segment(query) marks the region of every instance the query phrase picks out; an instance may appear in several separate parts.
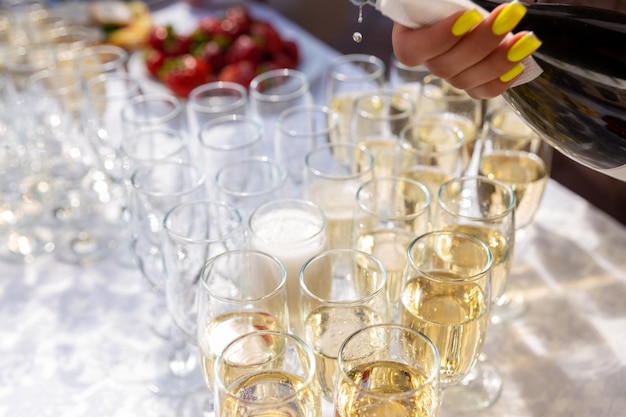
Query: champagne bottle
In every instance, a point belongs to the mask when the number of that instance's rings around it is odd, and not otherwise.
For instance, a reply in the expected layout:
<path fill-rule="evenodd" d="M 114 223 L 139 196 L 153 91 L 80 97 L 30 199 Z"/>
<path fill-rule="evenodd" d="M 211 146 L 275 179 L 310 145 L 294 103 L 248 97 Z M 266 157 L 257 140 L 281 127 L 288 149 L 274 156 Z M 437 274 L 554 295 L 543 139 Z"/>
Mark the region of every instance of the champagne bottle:
<path fill-rule="evenodd" d="M 565 155 L 586 166 L 626 182 L 626 0 L 616 0 L 604 8 L 597 7 L 598 0 L 561 0 L 553 4 L 546 0 L 536 0 L 532 3 L 524 2 L 528 12 L 514 31 L 532 30 L 544 44 L 532 55 L 543 71 L 540 76 L 529 82 L 512 87 L 503 94 L 506 101 L 550 144 Z M 491 10 L 507 0 L 471 0 L 486 10 Z M 381 0 L 349 0 L 359 6 L 370 4 L 378 8 Z"/>
<path fill-rule="evenodd" d="M 541 136 L 558 150 L 578 162 L 619 179 L 626 181 L 626 1 L 614 1 L 608 9 L 595 7 L 596 0 L 562 0 L 557 4 L 536 2 L 527 5 L 527 13 L 515 30 L 532 30 L 544 44 L 532 55 L 543 70 L 542 74 L 531 82 L 513 87 L 504 93 L 504 97 Z M 471 0 L 489 11 L 504 1 Z"/>

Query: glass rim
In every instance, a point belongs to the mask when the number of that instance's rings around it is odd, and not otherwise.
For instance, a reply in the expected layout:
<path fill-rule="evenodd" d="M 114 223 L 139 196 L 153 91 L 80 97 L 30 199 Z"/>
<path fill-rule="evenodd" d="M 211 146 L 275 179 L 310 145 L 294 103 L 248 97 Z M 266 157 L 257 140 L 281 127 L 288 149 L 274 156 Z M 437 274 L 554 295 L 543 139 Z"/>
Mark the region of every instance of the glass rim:
<path fill-rule="evenodd" d="M 486 123 L 486 130 L 485 134 L 488 141 L 491 132 L 498 136 L 498 140 L 502 140 L 514 142 L 517 141 L 537 141 L 541 140 L 540 136 L 529 126 L 513 108 L 506 106 L 501 106 L 490 113 L 487 118 Z M 505 115 L 510 114 L 520 119 L 528 128 L 528 132 L 524 133 L 517 133 L 503 129 L 499 126 L 493 124 L 494 117 L 500 115 Z"/>
<path fill-rule="evenodd" d="M 440 376 L 440 357 L 439 352 L 434 342 L 423 333 L 413 328 L 397 323 L 378 323 L 361 328 L 350 335 L 340 344 L 337 360 L 337 370 L 341 373 L 341 377 L 353 386 L 357 387 L 368 394 L 368 396 L 380 398 L 384 399 L 411 396 L 435 382 L 438 384 Z M 425 381 L 418 388 L 400 392 L 385 393 L 378 390 L 372 390 L 364 388 L 360 385 L 356 384 L 346 373 L 343 365 L 344 361 L 341 353 L 349 343 L 364 333 L 375 329 L 393 329 L 414 335 L 423 340 L 430 349 L 433 356 L 433 368 Z"/>
<path fill-rule="evenodd" d="M 355 114 L 365 119 L 377 121 L 381 120 L 396 121 L 407 117 L 413 117 L 416 110 L 416 102 L 409 93 L 397 90 L 379 89 L 378 90 L 362 93 L 355 97 L 353 107 Z M 382 116 L 360 108 L 359 103 L 374 96 L 378 96 L 382 98 L 388 98 L 399 97 L 408 104 L 407 108 L 396 113 Z"/>
<path fill-rule="evenodd" d="M 493 266 L 493 255 L 487 244 L 478 238 L 469 234 L 456 231 L 446 230 L 437 230 L 433 231 L 427 232 L 417 237 L 410 242 L 407 251 L 407 258 L 409 263 L 412 268 L 431 280 L 441 283 L 460 283 L 476 281 L 489 272 Z M 423 268 L 417 265 L 412 255 L 415 245 L 427 238 L 429 238 L 438 235 L 453 235 L 472 242 L 480 247 L 487 256 L 487 262 L 478 272 L 470 276 L 465 276 L 461 278 L 442 278 L 423 270 Z"/>
<path fill-rule="evenodd" d="M 202 124 L 197 134 L 198 141 L 202 147 L 212 150 L 223 151 L 231 151 L 246 148 L 252 144 L 262 142 L 264 131 L 263 125 L 253 118 L 245 115 L 229 114 L 217 117 Z M 212 128 L 231 123 L 240 123 L 253 126 L 256 131 L 250 139 L 248 135 L 244 135 L 246 140 L 232 145 L 220 146 L 216 146 L 206 141 L 205 137 Z"/>
<path fill-rule="evenodd" d="M 141 124 L 142 120 L 134 117 L 130 117 L 129 113 L 134 106 L 148 103 L 161 101 L 172 106 L 172 110 L 166 113 L 151 119 L 149 124 L 159 124 L 171 121 L 182 115 L 184 110 L 184 107 L 180 99 L 179 99 L 173 95 L 165 93 L 151 93 L 147 94 L 141 94 L 131 98 L 124 106 L 121 110 L 121 114 L 122 120 L 136 126 Z"/>
<path fill-rule="evenodd" d="M 346 54 L 336 57 L 330 64 L 329 73 L 330 77 L 339 81 L 345 81 L 358 82 L 369 81 L 384 77 L 386 66 L 383 60 L 375 55 L 367 54 L 354 53 L 352 54 Z M 348 75 L 344 72 L 338 71 L 339 66 L 352 63 L 353 64 L 368 64 L 373 66 L 375 70 L 357 77 Z"/>
<path fill-rule="evenodd" d="M 429 74 L 424 79 L 422 82 L 422 87 L 420 97 L 426 97 L 427 99 L 439 102 L 445 101 L 446 102 L 474 102 L 479 103 L 480 101 L 473 98 L 463 90 L 456 88 L 440 77 Z M 450 95 L 444 94 L 438 97 L 431 94 L 429 94 L 429 89 L 424 87 L 432 86 L 434 81 L 440 81 L 455 91 L 457 91 L 461 94 Z"/>
<path fill-rule="evenodd" d="M 248 97 L 248 92 L 241 84 L 228 81 L 214 81 L 203 84 L 192 89 L 188 97 L 187 104 L 190 108 L 206 113 L 218 113 L 224 111 L 229 112 L 247 103 Z M 225 106 L 221 107 L 219 112 L 211 110 L 216 106 L 209 106 L 202 103 L 198 102 L 198 98 L 209 91 L 217 91 L 219 90 L 236 92 L 240 95 L 237 99 Z M 228 96 L 237 97 L 234 94 Z"/>
<path fill-rule="evenodd" d="M 444 154 L 452 153 L 461 150 L 465 142 L 465 140 L 462 130 L 451 124 L 447 124 L 437 119 L 418 119 L 408 124 L 401 129 L 399 135 L 399 145 L 404 150 L 421 155 Z M 406 139 L 407 132 L 422 126 L 426 127 L 431 126 L 435 128 L 440 128 L 447 133 L 449 132 L 451 137 L 453 136 L 457 138 L 457 140 L 454 145 L 435 151 L 431 149 L 422 149 L 413 147 L 410 140 Z"/>
<path fill-rule="evenodd" d="M 279 132 L 283 133 L 292 138 L 309 138 L 312 136 L 326 135 L 339 128 L 339 117 L 337 113 L 329 107 L 325 105 L 311 104 L 309 105 L 300 105 L 288 108 L 280 113 L 276 119 L 275 124 Z M 325 121 L 329 122 L 325 127 L 313 132 L 297 131 L 285 127 L 284 122 L 286 118 L 298 113 L 307 113 L 326 115 Z"/>
<path fill-rule="evenodd" d="M 362 183 L 356 191 L 355 199 L 358 207 L 367 213 L 376 217 L 388 219 L 392 218 L 397 219 L 411 219 L 416 218 L 429 211 L 432 203 L 432 195 L 426 186 L 422 183 L 406 177 L 398 176 L 387 176 L 383 177 L 375 177 Z M 406 215 L 386 215 L 382 216 L 377 211 L 373 211 L 368 207 L 363 205 L 359 197 L 363 191 L 363 194 L 367 187 L 373 184 L 383 182 L 383 181 L 394 182 L 404 182 L 420 189 L 426 198 L 425 204 L 419 211 Z"/>
<path fill-rule="evenodd" d="M 287 284 L 287 271 L 283 263 L 276 257 L 265 252 L 251 249 L 245 249 L 234 249 L 223 252 L 212 257 L 202 266 L 200 273 L 200 281 L 204 291 L 214 298 L 221 301 L 236 304 L 252 304 L 267 300 L 272 298 L 285 288 Z M 243 254 L 253 255 L 258 258 L 263 258 L 270 261 L 279 268 L 281 276 L 273 290 L 260 297 L 244 299 L 239 299 L 219 293 L 215 293 L 211 288 L 207 280 L 207 276 L 210 269 L 222 259 L 235 255 L 245 255 Z"/>
<path fill-rule="evenodd" d="M 98 62 L 98 64 L 87 64 L 87 67 L 102 67 L 104 72 L 112 71 L 120 64 L 125 64 L 128 60 L 130 55 L 126 50 L 118 46 L 110 44 L 97 44 L 87 46 L 79 51 L 78 52 L 78 58 L 81 59 L 95 55 L 97 56 L 101 53 L 109 54 L 116 57 L 105 62 Z M 84 65 L 79 59 L 78 66 Z"/>
<path fill-rule="evenodd" d="M 227 202 L 216 200 L 210 200 L 204 199 L 185 202 L 180 203 L 171 208 L 164 217 L 163 222 L 163 228 L 171 238 L 179 242 L 195 244 L 207 244 L 219 242 L 224 239 L 235 235 L 239 230 L 243 231 L 243 223 L 240 211 L 235 207 Z M 173 218 L 179 211 L 192 206 L 212 206 L 224 209 L 228 213 L 234 215 L 236 226 L 229 228 L 229 233 L 219 238 L 211 238 L 199 239 L 186 236 L 174 230 L 172 226 Z"/>
<path fill-rule="evenodd" d="M 498 220 L 506 217 L 513 213 L 516 205 L 516 196 L 514 191 L 511 186 L 501 181 L 482 175 L 467 175 L 453 178 L 443 183 L 439 188 L 437 195 L 437 204 L 447 213 L 451 215 L 470 220 Z M 442 194 L 446 188 L 456 183 L 457 184 L 465 183 L 467 181 L 472 181 L 491 184 L 508 195 L 509 199 L 509 203 L 504 210 L 499 211 L 492 215 L 481 217 L 470 216 L 461 214 L 451 209 L 442 198 Z"/>
<path fill-rule="evenodd" d="M 169 160 L 152 160 L 141 163 L 136 167 L 130 178 L 130 182 L 134 190 L 136 190 L 146 195 L 159 198 L 164 197 L 178 197 L 190 194 L 203 188 L 205 185 L 206 178 L 202 170 L 196 165 L 191 163 Z M 168 192 L 166 193 L 145 188 L 136 183 L 142 173 L 158 166 L 163 166 L 167 165 L 180 166 L 184 167 L 197 174 L 194 183 L 190 188 L 174 192 Z"/>
<path fill-rule="evenodd" d="M 260 196 L 267 193 L 275 192 L 285 185 L 287 180 L 287 171 L 285 167 L 274 160 L 266 156 L 255 157 L 243 158 L 231 164 L 226 165 L 219 168 L 215 175 L 215 183 L 219 190 L 220 191 L 231 196 L 244 197 L 253 197 Z M 239 166 L 244 165 L 249 163 L 254 163 L 269 166 L 279 175 L 279 180 L 272 184 L 272 187 L 255 192 L 249 191 L 245 192 L 229 188 L 225 188 L 223 182 L 220 180 L 224 174 L 226 172 L 234 169 L 237 170 Z"/>
<path fill-rule="evenodd" d="M 141 86 L 137 78 L 125 72 L 111 72 L 100 74 L 87 80 L 85 87 L 87 94 L 92 100 L 115 99 L 130 97 L 134 97 L 141 94 Z M 104 94 L 97 93 L 93 91 L 95 87 L 108 84 L 110 81 L 117 82 L 121 82 L 130 87 L 131 88 L 124 88 L 119 90 L 119 93 L 111 94 L 110 89 L 106 88 L 103 89 Z"/>
<path fill-rule="evenodd" d="M 270 102 L 274 103 L 293 100 L 295 98 L 310 91 L 310 82 L 307 75 L 299 70 L 284 68 L 264 72 L 258 75 L 251 81 L 249 89 L 249 94 L 256 100 L 264 102 Z M 274 94 L 268 94 L 258 91 L 258 86 L 262 83 L 274 77 L 296 79 L 300 81 L 300 85 L 295 90 L 285 94 L 280 95 Z"/>
<path fill-rule="evenodd" d="M 49 89 L 44 84 L 45 91 L 50 94 L 56 97 L 62 96 L 73 92 L 82 93 L 82 85 L 79 71 L 65 69 L 51 68 L 37 71 L 29 76 L 27 82 L 28 90 L 32 92 L 32 89 L 36 87 L 40 81 L 47 79 L 55 82 L 50 83 Z M 64 81 L 62 85 L 59 85 L 58 81 Z"/>
<path fill-rule="evenodd" d="M 374 160 L 375 158 L 371 151 L 364 146 L 351 143 L 327 143 L 316 147 L 307 152 L 304 159 L 306 169 L 318 178 L 330 180 L 346 180 L 357 179 L 365 174 L 372 172 L 374 168 Z M 342 175 L 326 174 L 319 169 L 311 166 L 310 161 L 317 153 L 332 149 L 334 148 L 344 148 L 349 150 L 361 152 L 363 158 L 367 159 L 366 169 L 354 174 L 346 175 Z"/>
<path fill-rule="evenodd" d="M 310 389 L 315 382 L 316 368 L 315 354 L 311 346 L 300 337 L 292 333 L 278 330 L 260 330 L 252 333 L 247 333 L 239 336 L 227 344 L 220 354 L 216 356 L 214 368 L 215 375 L 214 382 L 217 390 L 221 390 L 225 395 L 247 405 L 257 405 L 262 406 L 282 404 L 290 402 L 295 398 L 300 396 L 301 392 L 305 390 Z M 300 347 L 299 357 L 302 357 L 302 352 L 306 354 L 307 361 L 306 378 L 303 378 L 301 387 L 295 390 L 284 398 L 278 399 L 273 398 L 260 401 L 252 401 L 230 393 L 219 376 L 218 368 L 225 360 L 224 353 L 245 339 L 258 336 L 265 337 L 274 337 L 278 336 L 286 339 L 290 339 Z"/>
<path fill-rule="evenodd" d="M 385 291 L 388 277 L 386 269 L 380 259 L 374 255 L 355 248 L 337 248 L 326 250 L 314 256 L 306 261 L 300 269 L 298 276 L 299 288 L 310 298 L 324 305 L 331 305 L 345 307 L 357 306 L 370 301 Z M 376 264 L 381 272 L 382 278 L 378 286 L 367 295 L 357 299 L 345 300 L 331 300 L 319 296 L 311 291 L 304 281 L 304 273 L 307 267 L 320 260 L 336 254 L 344 254 L 342 253 L 350 254 L 354 257 L 359 256 L 365 257 Z"/>

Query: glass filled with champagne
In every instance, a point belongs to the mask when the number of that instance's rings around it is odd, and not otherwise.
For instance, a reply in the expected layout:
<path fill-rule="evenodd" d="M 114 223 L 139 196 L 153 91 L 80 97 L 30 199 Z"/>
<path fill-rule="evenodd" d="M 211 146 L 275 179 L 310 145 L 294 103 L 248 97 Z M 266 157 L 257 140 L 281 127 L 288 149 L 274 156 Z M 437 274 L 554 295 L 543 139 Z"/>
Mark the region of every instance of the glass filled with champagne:
<path fill-rule="evenodd" d="M 395 174 L 399 176 L 404 177 L 423 183 L 429 190 L 432 200 L 431 207 L 434 208 L 439 188 L 443 183 L 462 174 L 463 166 L 463 136 L 454 125 L 431 120 L 418 120 L 408 125 L 400 132 L 399 145 L 396 157 Z"/>
<path fill-rule="evenodd" d="M 484 112 L 481 100 L 474 99 L 465 92 L 454 87 L 441 78 L 428 74 L 423 80 L 420 98 L 417 104 L 418 120 L 433 120 L 452 125 L 461 133 L 463 141 L 463 173 L 470 173 L 475 168 L 473 162 L 477 139 L 482 128 L 484 117 Z"/>
<path fill-rule="evenodd" d="M 439 369 L 440 360 L 436 346 L 423 334 L 405 326 L 387 323 L 367 327 L 354 333 L 345 340 L 339 351 L 337 380 L 334 403 L 336 417 L 380 416 L 390 417 L 405 416 L 435 417 L 439 415 L 441 391 Z"/>
<path fill-rule="evenodd" d="M 434 211 L 433 226 L 434 230 L 447 230 L 465 233 L 476 237 L 488 245 L 493 257 L 492 274 L 492 306 L 496 305 L 503 296 L 510 272 L 514 253 L 515 231 L 514 219 L 515 195 L 511 187 L 501 182 L 480 176 L 464 176 L 449 181 L 440 186 L 438 202 Z M 498 399 L 502 386 L 502 378 L 496 366 L 483 354 L 467 378 L 460 384 L 449 388 L 446 393 L 446 398 L 457 407 L 474 410 L 487 407 Z M 498 321 L 494 316 L 495 307 L 491 311 L 491 322 Z M 449 398 L 456 394 L 464 400 L 453 400 Z"/>
<path fill-rule="evenodd" d="M 369 325 L 389 322 L 389 308 L 385 290 L 386 274 L 383 264 L 372 255 L 350 248 L 329 250 L 309 260 L 302 269 L 300 275 L 300 308 L 302 320 L 301 335 L 313 349 L 316 359 L 316 374 L 322 393 L 327 400 L 332 401 L 334 388 L 338 354 L 341 343 L 352 333 Z"/>
<path fill-rule="evenodd" d="M 489 321 L 491 302 L 491 272 L 493 260 L 489 247 L 476 237 L 457 231 L 434 231 L 422 235 L 413 240 L 408 249 L 408 259 L 404 273 L 401 300 L 400 323 L 419 331 L 431 340 L 437 348 L 440 356 L 440 373 L 441 383 L 445 387 L 460 383 L 470 371 L 481 353 Z"/>
<path fill-rule="evenodd" d="M 215 365 L 215 416 L 229 417 L 234 416 L 278 416 L 301 417 L 322 417 L 320 394 L 315 379 L 315 358 L 312 350 L 302 339 L 289 333 L 279 331 L 261 330 L 240 337 L 231 342 L 217 358 Z"/>
<path fill-rule="evenodd" d="M 307 153 L 305 157 L 305 167 L 303 183 L 303 193 L 305 198 L 313 202 L 323 210 L 326 218 L 328 237 L 328 248 L 349 248 L 353 246 L 351 240 L 355 207 L 355 196 L 358 189 L 364 182 L 373 178 L 374 156 L 364 147 L 347 143 L 331 143 L 319 146 Z"/>
<path fill-rule="evenodd" d="M 325 92 L 327 105 L 339 116 L 339 136 L 332 138 L 334 143 L 350 143 L 350 129 L 355 97 L 366 92 L 375 91 L 383 87 L 385 83 L 386 66 L 383 60 L 373 55 L 361 54 L 346 54 L 335 58 L 330 64 L 326 72 Z"/>
<path fill-rule="evenodd" d="M 356 204 L 353 237 L 353 245 L 358 249 L 375 256 L 384 264 L 387 274 L 387 291 L 392 307 L 392 317 L 396 317 L 402 282 L 402 274 L 406 263 L 408 246 L 414 238 L 430 230 L 430 194 L 427 188 L 421 183 L 403 177 L 381 177 L 365 182 L 356 193 Z"/>
<path fill-rule="evenodd" d="M 266 330 L 288 330 L 287 293 L 286 289 L 287 275 L 285 267 L 278 259 L 262 252 L 246 249 L 227 251 L 213 257 L 205 265 L 201 273 L 201 280 L 198 290 L 197 339 L 203 375 L 208 388 L 205 411 L 211 411 L 212 405 L 210 393 L 214 387 L 213 381 L 215 360 L 228 344 L 238 337 L 248 333 Z M 249 343 L 249 355 L 264 354 L 266 346 L 262 344 Z"/>
<path fill-rule="evenodd" d="M 352 143 L 368 148 L 375 158 L 374 171 L 376 177 L 393 175 L 396 155 L 401 131 L 414 120 L 416 104 L 413 96 L 399 90 L 379 90 L 373 92 L 363 93 L 355 98 L 354 106 L 350 129 Z"/>

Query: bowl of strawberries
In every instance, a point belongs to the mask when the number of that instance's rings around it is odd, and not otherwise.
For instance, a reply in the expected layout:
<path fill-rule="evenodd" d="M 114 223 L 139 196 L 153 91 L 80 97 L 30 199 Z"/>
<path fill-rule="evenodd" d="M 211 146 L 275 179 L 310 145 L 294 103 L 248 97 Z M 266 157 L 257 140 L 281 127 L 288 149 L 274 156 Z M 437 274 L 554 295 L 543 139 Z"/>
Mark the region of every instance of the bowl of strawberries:
<path fill-rule="evenodd" d="M 142 61 L 148 76 L 160 82 L 176 96 L 186 98 L 195 87 L 211 81 L 226 81 L 235 82 L 247 87 L 256 75 L 273 69 L 286 68 L 296 69 L 300 63 L 300 52 L 296 42 L 281 35 L 272 23 L 253 17 L 245 6 L 238 5 L 227 8 L 220 13 L 200 17 L 192 31 L 185 33 L 176 30 L 173 25 L 154 25 L 151 29 L 146 45 L 142 53 Z"/>

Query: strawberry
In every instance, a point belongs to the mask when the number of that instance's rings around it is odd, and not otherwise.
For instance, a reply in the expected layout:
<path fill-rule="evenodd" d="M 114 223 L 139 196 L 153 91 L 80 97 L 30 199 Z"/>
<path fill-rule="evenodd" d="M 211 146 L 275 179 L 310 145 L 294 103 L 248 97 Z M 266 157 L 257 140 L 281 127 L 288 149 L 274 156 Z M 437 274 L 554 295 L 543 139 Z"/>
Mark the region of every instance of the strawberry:
<path fill-rule="evenodd" d="M 176 96 L 186 98 L 195 87 L 210 81 L 211 70 L 208 63 L 202 59 L 190 54 L 186 54 L 177 57 L 167 58 L 160 71 L 159 74 L 164 83 Z"/>
<path fill-rule="evenodd" d="M 257 75 L 256 64 L 249 61 L 239 61 L 239 62 L 228 64 L 218 73 L 217 79 L 221 81 L 228 81 L 238 83 L 247 88 L 254 77 Z"/>
<path fill-rule="evenodd" d="M 225 57 L 225 63 L 230 64 L 242 61 L 250 61 L 257 64 L 263 58 L 263 52 L 259 45 L 247 34 L 243 34 L 235 39 L 226 52 Z"/>
<path fill-rule="evenodd" d="M 283 42 L 278 32 L 272 24 L 260 21 L 255 21 L 250 28 L 250 36 L 252 36 L 258 44 L 262 45 L 264 50 L 269 54 L 273 54 L 281 50 Z"/>
<path fill-rule="evenodd" d="M 283 51 L 292 59 L 296 66 L 300 63 L 300 59 L 299 50 L 297 45 L 294 41 L 290 40 L 283 40 L 282 45 L 282 51 Z"/>
<path fill-rule="evenodd" d="M 213 72 L 217 73 L 222 69 L 225 64 L 225 55 L 224 50 L 220 46 L 217 41 L 211 40 L 204 45 L 196 54 L 208 63 Z"/>
<path fill-rule="evenodd" d="M 165 61 L 165 55 L 160 51 L 156 49 L 152 48 L 147 48 L 144 53 L 144 61 L 148 72 L 152 77 L 157 78 L 159 77 L 159 72 Z"/>

